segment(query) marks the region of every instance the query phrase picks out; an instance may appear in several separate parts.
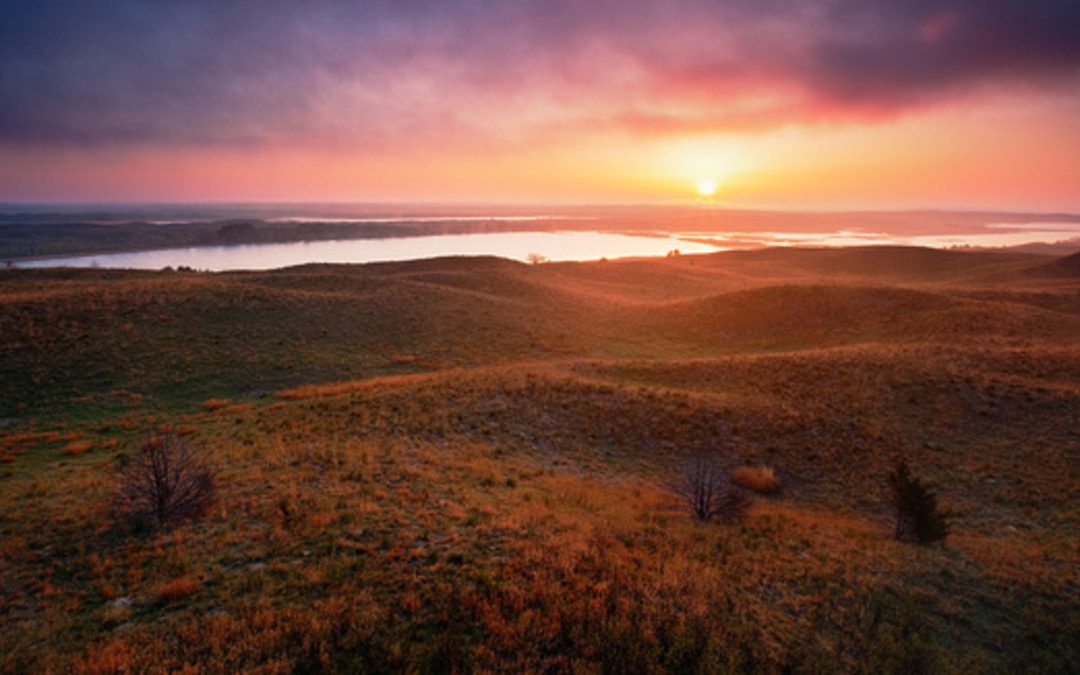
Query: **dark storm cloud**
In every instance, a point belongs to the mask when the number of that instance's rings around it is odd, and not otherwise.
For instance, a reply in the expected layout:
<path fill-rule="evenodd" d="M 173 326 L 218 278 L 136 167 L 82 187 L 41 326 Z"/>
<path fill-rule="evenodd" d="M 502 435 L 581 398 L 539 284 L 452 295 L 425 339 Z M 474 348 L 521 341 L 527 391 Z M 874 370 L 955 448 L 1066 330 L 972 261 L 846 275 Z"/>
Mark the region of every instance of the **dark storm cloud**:
<path fill-rule="evenodd" d="M 695 2 L 448 1 L 442 2 L 147 2 L 99 0 L 92 2 L 7 3 L 0 20 L 0 140 L 9 143 L 70 146 L 151 143 L 195 144 L 358 143 L 425 134 L 435 125 L 447 132 L 482 134 L 488 126 L 513 123 L 524 129 L 554 121 L 568 128 L 608 125 L 646 133 L 770 128 L 779 124 L 894 115 L 982 87 L 1075 87 L 1080 57 L 1080 3 L 1075 0 L 979 0 L 893 2 L 838 0 Z"/>
<path fill-rule="evenodd" d="M 808 84 L 821 95 L 842 103 L 890 106 L 925 100 L 953 87 L 993 82 L 1040 84 L 1076 74 L 1080 59 L 1080 3 L 1064 0 L 966 0 L 962 2 L 852 3 L 834 8 L 828 19 L 837 28 L 834 37 L 819 41 L 809 54 Z"/>

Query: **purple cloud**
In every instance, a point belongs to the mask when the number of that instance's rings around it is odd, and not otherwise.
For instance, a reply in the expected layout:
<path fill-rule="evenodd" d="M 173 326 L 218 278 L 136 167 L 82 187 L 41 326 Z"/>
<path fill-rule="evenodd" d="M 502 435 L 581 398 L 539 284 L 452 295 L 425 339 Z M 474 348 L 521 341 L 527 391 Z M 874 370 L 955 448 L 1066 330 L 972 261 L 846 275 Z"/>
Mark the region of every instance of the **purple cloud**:
<path fill-rule="evenodd" d="M 338 3 L 252 2 L 148 2 L 101 0 L 94 2 L 39 2 L 5 7 L 0 25 L 0 143 L 67 146 L 152 144 L 201 145 L 312 144 L 376 146 L 408 139 L 432 144 L 467 139 L 502 142 L 581 129 L 612 128 L 644 133 L 762 130 L 785 124 L 838 119 L 885 117 L 929 106 L 973 90 L 996 87 L 1059 88 L 1077 92 L 1080 57 L 1080 4 L 1072 0 L 975 0 L 894 2 L 845 0 L 638 2 L 548 0 L 499 2 L 481 0 Z"/>

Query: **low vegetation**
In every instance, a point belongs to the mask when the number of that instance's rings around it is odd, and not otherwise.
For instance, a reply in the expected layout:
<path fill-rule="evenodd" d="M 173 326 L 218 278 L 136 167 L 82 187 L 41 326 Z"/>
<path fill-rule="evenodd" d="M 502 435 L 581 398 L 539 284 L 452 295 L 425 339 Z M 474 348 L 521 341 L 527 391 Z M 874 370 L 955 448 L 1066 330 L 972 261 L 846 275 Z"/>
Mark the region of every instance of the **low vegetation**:
<path fill-rule="evenodd" d="M 1051 673 L 1080 671 L 1076 475 L 1080 403 L 1079 282 L 1023 273 L 1043 261 L 977 253 L 771 252 L 639 261 L 527 266 L 485 259 L 217 275 L 75 271 L 0 272 L 0 342 L 4 353 L 0 424 L 0 672 L 658 672 Z M 947 546 L 915 546 L 896 540 L 897 506 L 885 479 L 906 456 L 905 495 L 917 484 L 951 510 Z M 115 499 L 134 476 L 154 476 L 154 453 L 188 457 L 185 486 L 213 485 L 212 496 L 160 510 L 149 479 L 118 513 Z M 722 521 L 716 495 L 748 494 L 780 477 L 783 487 L 726 522 L 700 523 L 685 496 L 675 510 L 671 482 L 693 485 L 695 457 L 707 458 L 705 514 Z M 127 527 L 129 508 L 147 525 Z"/>
<path fill-rule="evenodd" d="M 212 505 L 215 497 L 214 473 L 187 441 L 170 431 L 147 440 L 128 462 L 120 475 L 119 493 L 116 500 L 116 508 L 134 523 L 159 528 L 166 528 L 203 516 Z"/>
<path fill-rule="evenodd" d="M 166 603 L 177 601 L 186 598 L 199 590 L 201 584 L 198 579 L 190 577 L 182 577 L 165 583 L 154 589 L 154 595 L 159 602 Z"/>
<path fill-rule="evenodd" d="M 706 522 L 716 518 L 732 520 L 742 517 L 750 505 L 750 501 L 746 496 L 729 485 L 723 468 L 714 457 L 704 454 L 699 454 L 686 461 L 678 476 L 668 483 L 668 487 L 697 521 Z"/>
<path fill-rule="evenodd" d="M 780 490 L 781 482 L 771 467 L 763 466 L 744 466 L 738 468 L 732 473 L 731 480 L 734 484 L 756 493 L 765 495 L 774 494 Z"/>
<path fill-rule="evenodd" d="M 910 541 L 924 544 L 944 540 L 948 532 L 948 513 L 938 507 L 936 497 L 931 488 L 912 475 L 905 459 L 899 459 L 895 468 L 889 475 L 889 483 L 892 490 L 892 498 L 896 513 L 895 539 L 902 541 Z"/>

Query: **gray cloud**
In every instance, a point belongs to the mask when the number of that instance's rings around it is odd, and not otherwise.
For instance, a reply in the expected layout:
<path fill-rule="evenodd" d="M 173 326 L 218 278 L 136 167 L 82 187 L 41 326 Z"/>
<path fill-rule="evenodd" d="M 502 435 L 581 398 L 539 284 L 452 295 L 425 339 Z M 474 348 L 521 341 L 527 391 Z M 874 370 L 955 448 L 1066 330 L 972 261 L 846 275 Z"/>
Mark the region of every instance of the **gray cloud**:
<path fill-rule="evenodd" d="M 652 131 L 751 129 L 837 118 L 887 116 L 927 106 L 980 86 L 1065 87 L 1074 92 L 1080 60 L 1080 4 L 1072 0 L 976 0 L 889 2 L 883 0 L 628 2 L 524 1 L 243 2 L 98 0 L 94 2 L 7 3 L 0 24 L 0 142 L 33 145 L 80 146 L 151 143 L 189 145 L 256 145 L 316 142 L 370 144 L 441 134 L 511 134 L 599 121 L 619 128 Z"/>

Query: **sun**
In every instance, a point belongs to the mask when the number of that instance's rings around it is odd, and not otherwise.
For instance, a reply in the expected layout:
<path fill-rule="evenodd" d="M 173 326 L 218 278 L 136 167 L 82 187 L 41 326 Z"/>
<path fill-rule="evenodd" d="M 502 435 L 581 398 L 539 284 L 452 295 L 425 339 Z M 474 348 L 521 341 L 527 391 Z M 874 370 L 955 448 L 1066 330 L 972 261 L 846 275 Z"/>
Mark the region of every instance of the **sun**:
<path fill-rule="evenodd" d="M 700 197 L 705 198 L 711 197 L 717 192 L 717 185 L 715 180 L 711 179 L 702 179 L 697 182 L 696 188 Z"/>

